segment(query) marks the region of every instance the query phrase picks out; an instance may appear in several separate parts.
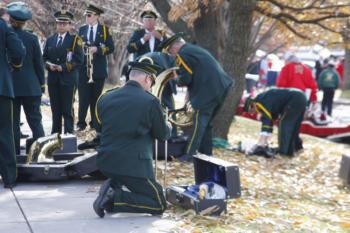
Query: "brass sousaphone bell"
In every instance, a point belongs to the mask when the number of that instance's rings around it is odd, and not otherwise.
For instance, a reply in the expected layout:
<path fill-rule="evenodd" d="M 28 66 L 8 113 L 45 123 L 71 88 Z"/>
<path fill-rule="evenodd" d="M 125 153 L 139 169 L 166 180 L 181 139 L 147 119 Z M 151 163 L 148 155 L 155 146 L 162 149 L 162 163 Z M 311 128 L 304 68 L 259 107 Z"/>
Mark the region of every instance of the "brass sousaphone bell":
<path fill-rule="evenodd" d="M 185 103 L 184 107 L 170 111 L 169 112 L 169 118 L 168 118 L 171 123 L 179 127 L 184 128 L 192 126 L 193 122 L 194 111 L 189 102 Z M 163 72 L 158 75 L 155 81 L 155 85 L 152 88 L 151 93 L 155 96 L 161 101 L 162 99 L 162 94 L 166 85 L 173 77 L 173 71 L 177 70 L 178 68 L 177 67 L 173 67 L 163 71 Z"/>

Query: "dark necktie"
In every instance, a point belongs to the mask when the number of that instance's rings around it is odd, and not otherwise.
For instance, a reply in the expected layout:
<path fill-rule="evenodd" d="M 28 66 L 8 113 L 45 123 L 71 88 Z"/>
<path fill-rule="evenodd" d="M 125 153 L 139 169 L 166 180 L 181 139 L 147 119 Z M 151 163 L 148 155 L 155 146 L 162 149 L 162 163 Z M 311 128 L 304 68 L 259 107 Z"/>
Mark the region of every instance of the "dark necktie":
<path fill-rule="evenodd" d="M 60 47 L 62 44 L 63 38 L 64 37 L 60 36 L 59 37 L 56 47 Z"/>
<path fill-rule="evenodd" d="M 91 25 L 89 35 L 89 41 L 91 45 L 93 42 L 93 28 Z"/>

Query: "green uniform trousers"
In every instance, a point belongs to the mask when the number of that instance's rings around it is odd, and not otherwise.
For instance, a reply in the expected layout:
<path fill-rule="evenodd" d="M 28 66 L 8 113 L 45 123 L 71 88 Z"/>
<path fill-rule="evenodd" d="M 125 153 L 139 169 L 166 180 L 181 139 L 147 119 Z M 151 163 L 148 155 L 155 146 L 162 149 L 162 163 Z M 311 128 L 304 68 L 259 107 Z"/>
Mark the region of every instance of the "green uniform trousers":
<path fill-rule="evenodd" d="M 194 155 L 197 151 L 203 154 L 212 155 L 212 130 L 213 126 L 212 124 L 215 117 L 221 108 L 221 107 L 225 100 L 227 95 L 230 88 L 227 88 L 221 97 L 221 101 L 218 102 L 204 108 L 206 109 L 196 110 L 194 115 L 193 124 L 190 135 L 190 140 L 187 145 L 186 154 L 190 155 Z"/>
<path fill-rule="evenodd" d="M 34 141 L 39 138 L 45 136 L 45 135 L 42 123 L 42 117 L 40 108 L 41 102 L 41 96 L 20 96 L 14 98 L 13 105 L 13 117 L 15 145 L 16 150 L 16 154 L 20 154 L 20 124 L 21 106 L 23 106 L 24 114 L 25 112 L 26 119 L 31 129 L 33 136 Z"/>
<path fill-rule="evenodd" d="M 0 96 L 0 128 L 0 173 L 2 177 L 4 184 L 10 184 L 16 182 L 17 171 L 16 164 L 15 151 L 13 129 L 13 112 L 12 99 L 4 96 Z"/>
<path fill-rule="evenodd" d="M 160 215 L 165 211 L 166 207 L 166 201 L 163 192 L 162 186 L 153 179 L 142 178 L 126 176 L 118 175 L 107 172 L 102 171 L 103 174 L 112 179 L 112 187 L 115 191 L 114 195 L 114 199 L 113 212 L 144 213 L 148 213 L 154 215 Z M 122 186 L 125 186 L 131 192 L 122 190 Z"/>
<path fill-rule="evenodd" d="M 288 102 L 282 115 L 280 119 L 279 124 L 278 131 L 279 129 L 278 135 L 279 153 L 282 154 L 292 156 L 294 153 L 295 148 L 300 139 L 299 138 L 300 125 L 303 119 L 307 103 L 304 93 L 300 93 L 300 95 L 294 95 L 292 99 Z"/>
<path fill-rule="evenodd" d="M 57 84 L 53 85 L 48 85 L 48 89 L 49 93 L 51 109 L 52 113 L 52 129 L 51 134 L 56 133 L 62 133 L 62 116 L 64 120 L 64 133 L 73 133 L 74 127 L 74 115 L 73 108 L 74 96 L 76 87 L 73 85 L 68 85 Z"/>
<path fill-rule="evenodd" d="M 78 120 L 77 125 L 78 127 L 85 128 L 87 125 L 85 121 L 88 109 L 90 108 L 90 114 L 91 118 L 90 127 L 96 129 L 97 131 L 98 127 L 98 124 L 96 119 L 95 110 L 96 103 L 103 90 L 105 79 L 98 79 L 91 83 L 84 82 L 80 82 L 78 86 L 79 102 Z"/>

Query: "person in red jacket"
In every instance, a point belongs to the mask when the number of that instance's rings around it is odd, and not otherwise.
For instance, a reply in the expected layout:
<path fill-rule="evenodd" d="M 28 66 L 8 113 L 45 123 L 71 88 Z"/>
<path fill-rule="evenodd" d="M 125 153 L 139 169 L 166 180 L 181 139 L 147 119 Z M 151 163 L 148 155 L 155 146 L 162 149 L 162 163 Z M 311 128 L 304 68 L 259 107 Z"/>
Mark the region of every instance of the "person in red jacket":
<path fill-rule="evenodd" d="M 300 60 L 293 54 L 286 59 L 287 63 L 282 69 L 277 79 L 277 84 L 276 82 L 277 87 L 286 88 L 296 88 L 302 90 L 306 95 L 307 99 L 311 101 L 312 103 L 316 103 L 317 99 L 317 83 L 313 77 L 312 72 L 307 66 L 300 62 Z M 311 94 L 309 93 L 311 89 Z"/>
<path fill-rule="evenodd" d="M 343 58 L 342 58 L 336 68 L 337 71 L 339 75 L 340 79 L 340 84 L 341 88 L 344 88 L 344 63 L 345 59 Z"/>

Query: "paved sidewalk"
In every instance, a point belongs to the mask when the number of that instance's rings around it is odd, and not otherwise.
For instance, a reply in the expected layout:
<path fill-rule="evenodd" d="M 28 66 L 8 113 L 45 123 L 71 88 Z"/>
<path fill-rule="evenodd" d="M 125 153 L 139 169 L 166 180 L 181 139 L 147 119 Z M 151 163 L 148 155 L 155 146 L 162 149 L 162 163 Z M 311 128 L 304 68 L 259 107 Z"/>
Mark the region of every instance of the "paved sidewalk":
<path fill-rule="evenodd" d="M 174 221 L 146 215 L 134 214 L 121 214 L 107 215 L 102 220 L 93 212 L 92 204 L 98 193 L 99 186 L 102 181 L 97 181 L 86 178 L 79 180 L 74 180 L 62 182 L 40 183 L 19 183 L 13 190 L 3 189 L 2 184 L 0 188 L 0 232 L 5 233 L 63 233 L 88 233 L 131 232 L 135 233 L 156 232 L 172 232 L 171 228 L 175 225 Z"/>
<path fill-rule="evenodd" d="M 107 215 L 102 220 L 96 215 L 92 207 L 93 202 L 97 196 L 100 185 L 103 181 L 91 179 L 87 177 L 82 179 L 56 182 L 28 183 L 19 183 L 12 191 L 4 188 L 0 177 L 0 233 L 106 233 L 110 233 L 115 232 L 122 233 L 126 232 L 137 233 L 173 232 L 171 229 L 175 226 L 176 222 L 172 220 L 140 214 L 121 214 Z M 43 124 L 46 135 L 48 135 L 51 129 L 51 117 L 43 113 Z M 31 132 L 26 122 L 24 113 L 22 111 L 22 120 L 25 124 L 21 127 L 22 133 L 31 135 Z M 25 139 L 22 139 L 21 144 L 25 145 Z"/>

